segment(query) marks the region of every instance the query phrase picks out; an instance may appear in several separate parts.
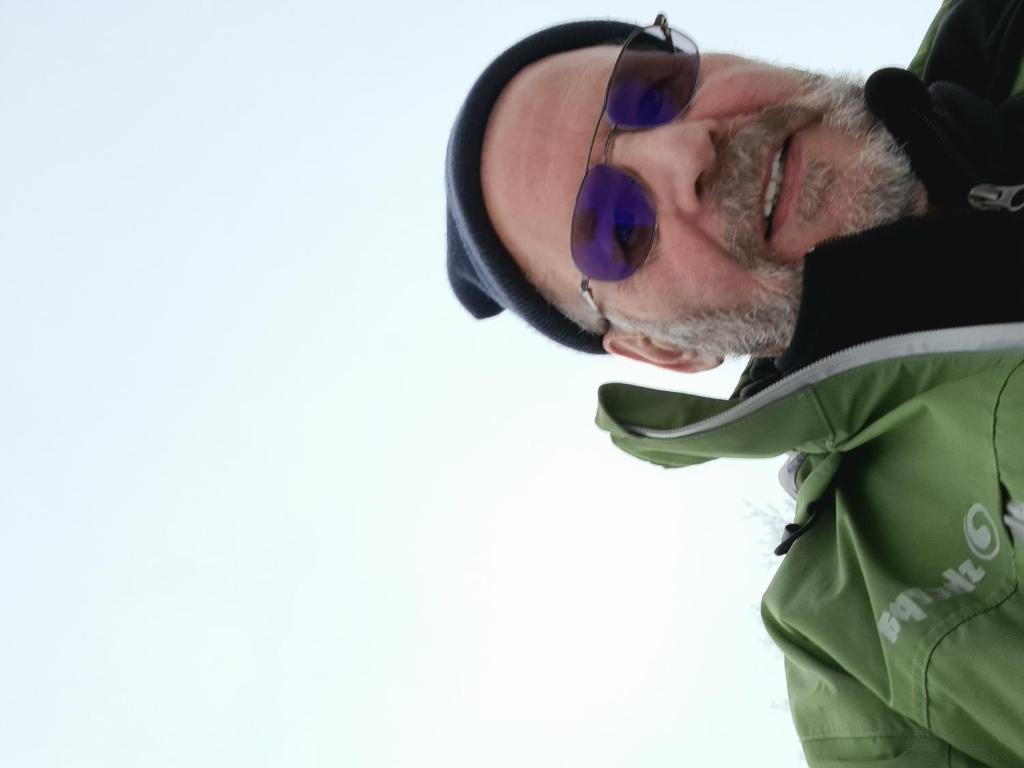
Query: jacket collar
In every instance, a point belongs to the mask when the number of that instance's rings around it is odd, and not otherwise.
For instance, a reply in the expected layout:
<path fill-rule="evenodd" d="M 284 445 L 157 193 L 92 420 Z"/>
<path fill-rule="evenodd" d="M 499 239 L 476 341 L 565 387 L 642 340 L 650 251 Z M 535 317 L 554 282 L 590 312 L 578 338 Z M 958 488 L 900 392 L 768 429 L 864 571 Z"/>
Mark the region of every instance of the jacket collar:
<path fill-rule="evenodd" d="M 791 450 L 817 454 L 848 450 L 871 438 L 900 407 L 932 389 L 1019 358 L 1024 347 L 1024 322 L 930 331 L 889 337 L 846 349 L 822 359 L 745 399 L 722 399 L 654 390 L 626 384 L 607 384 L 599 389 L 598 425 L 610 433 L 613 442 L 628 453 L 663 466 L 688 466 L 719 457 L 758 458 L 776 456 Z"/>

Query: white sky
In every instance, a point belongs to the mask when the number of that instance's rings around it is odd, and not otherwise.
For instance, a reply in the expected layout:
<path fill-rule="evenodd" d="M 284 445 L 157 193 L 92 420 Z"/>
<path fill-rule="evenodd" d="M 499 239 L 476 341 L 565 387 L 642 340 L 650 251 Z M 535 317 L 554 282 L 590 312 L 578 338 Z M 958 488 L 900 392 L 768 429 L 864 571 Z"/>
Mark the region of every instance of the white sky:
<path fill-rule="evenodd" d="M 285 766 L 558 768 L 702 765 L 798 766 L 801 753 L 787 713 L 781 660 L 760 628 L 756 608 L 773 566 L 770 516 L 785 514 L 774 478 L 779 462 L 723 462 L 668 473 L 621 454 L 592 423 L 597 384 L 615 379 L 726 396 L 740 366 L 691 379 L 563 351 L 506 317 L 474 324 L 450 296 L 444 272 L 443 153 L 451 120 L 476 74 L 504 47 L 541 26 L 572 18 L 607 16 L 648 23 L 659 9 L 707 50 L 734 50 L 794 65 L 868 72 L 908 62 L 938 3 L 922 0 L 828 3 L 743 1 L 652 7 L 572 2 L 347 4 L 335 2 L 0 2 L 0 612 L 0 764 L 15 766 Z"/>

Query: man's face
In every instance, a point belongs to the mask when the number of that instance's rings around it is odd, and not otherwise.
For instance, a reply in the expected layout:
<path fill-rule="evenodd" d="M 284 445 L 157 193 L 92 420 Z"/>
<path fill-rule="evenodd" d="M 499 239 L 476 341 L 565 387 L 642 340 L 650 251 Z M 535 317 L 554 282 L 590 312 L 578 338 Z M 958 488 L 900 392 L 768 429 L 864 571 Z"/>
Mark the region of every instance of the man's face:
<path fill-rule="evenodd" d="M 924 210 L 924 189 L 910 174 L 905 159 L 889 151 L 864 112 L 858 87 L 723 54 L 704 54 L 701 61 L 701 81 L 690 108 L 672 123 L 650 130 L 616 133 L 608 161 L 638 177 L 650 192 L 658 217 L 658 238 L 643 267 L 620 283 L 592 282 L 595 298 L 607 316 L 632 320 L 631 329 L 613 328 L 605 337 L 606 349 L 682 370 L 699 369 L 719 354 L 778 353 L 786 343 L 761 329 L 699 350 L 685 333 L 673 335 L 672 328 L 696 319 L 702 340 L 708 325 L 725 327 L 735 320 L 780 324 L 769 307 L 787 306 L 790 325 L 798 302 L 800 265 L 805 254 L 822 241 Z M 497 233 L 532 282 L 543 287 L 563 307 L 587 315 L 577 290 L 580 276 L 570 257 L 568 244 L 573 205 L 584 170 L 588 146 L 618 49 L 603 45 L 548 57 L 521 71 L 504 90 L 487 126 L 482 163 L 484 199 Z M 785 144 L 783 181 L 768 225 L 764 212 L 774 159 Z M 595 146 L 601 147 L 609 127 L 602 122 Z M 636 331 L 637 327 L 664 329 L 662 333 Z M 674 358 L 666 349 L 684 353 Z"/>

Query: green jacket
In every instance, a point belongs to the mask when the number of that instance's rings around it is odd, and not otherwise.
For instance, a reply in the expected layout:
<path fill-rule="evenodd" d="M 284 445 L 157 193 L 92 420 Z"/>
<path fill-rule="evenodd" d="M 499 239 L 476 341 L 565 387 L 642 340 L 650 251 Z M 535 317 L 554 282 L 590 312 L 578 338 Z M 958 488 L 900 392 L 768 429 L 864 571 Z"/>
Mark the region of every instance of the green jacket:
<path fill-rule="evenodd" d="M 749 398 L 721 400 L 610 383 L 599 390 L 598 424 L 610 432 L 614 443 L 633 455 L 664 466 L 681 467 L 720 457 L 770 457 L 793 451 L 797 506 L 791 548 L 763 598 L 762 615 L 768 631 L 785 656 L 791 713 L 811 767 L 1024 766 L 1024 600 L 1017 576 L 1024 568 L 1024 323 L 932 331 L 891 337 L 852 347 L 808 366 Z M 935 23 L 914 65 L 920 67 L 934 34 Z"/>

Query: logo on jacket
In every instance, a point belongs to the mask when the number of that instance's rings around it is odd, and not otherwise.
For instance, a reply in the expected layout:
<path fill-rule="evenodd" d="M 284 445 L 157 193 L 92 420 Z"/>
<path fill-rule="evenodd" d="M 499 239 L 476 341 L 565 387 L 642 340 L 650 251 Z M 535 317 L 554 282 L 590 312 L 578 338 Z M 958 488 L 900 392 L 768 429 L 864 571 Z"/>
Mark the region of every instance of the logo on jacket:
<path fill-rule="evenodd" d="M 980 504 L 974 504 L 968 512 L 964 522 L 964 530 L 968 545 L 973 553 L 982 560 L 992 560 L 998 555 L 1000 548 L 1000 541 L 994 520 L 986 508 Z"/>
<path fill-rule="evenodd" d="M 903 625 L 909 622 L 921 622 L 929 617 L 925 607 L 971 593 L 986 576 L 986 570 L 969 557 L 958 565 L 944 570 L 941 575 L 942 586 L 906 589 L 894 598 L 878 619 L 879 634 L 894 645 L 897 641 Z M 1000 538 L 993 517 L 981 503 L 975 503 L 968 511 L 964 520 L 964 531 L 967 544 L 971 552 L 980 560 L 991 562 L 1000 552 Z"/>

